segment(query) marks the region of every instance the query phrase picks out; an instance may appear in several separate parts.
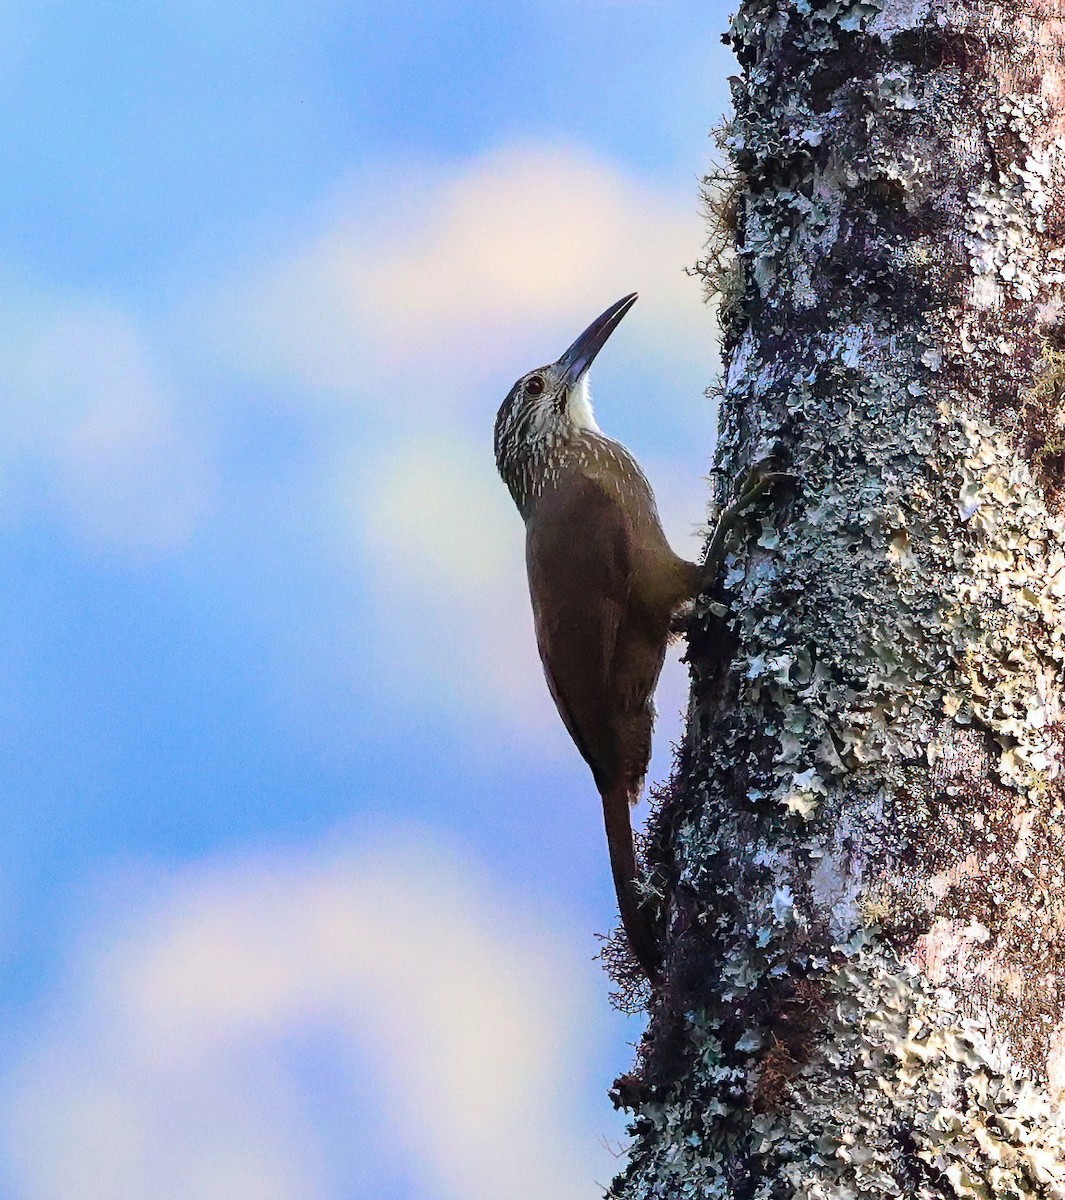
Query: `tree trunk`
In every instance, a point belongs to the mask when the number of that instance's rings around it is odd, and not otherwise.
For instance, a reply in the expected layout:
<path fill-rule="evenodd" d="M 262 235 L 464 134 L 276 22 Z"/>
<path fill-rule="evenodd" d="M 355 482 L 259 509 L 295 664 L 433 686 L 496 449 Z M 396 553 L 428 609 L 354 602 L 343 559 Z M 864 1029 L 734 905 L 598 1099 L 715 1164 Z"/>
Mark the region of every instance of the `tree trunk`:
<path fill-rule="evenodd" d="M 668 964 L 636 1071 L 617 1082 L 617 1100 L 635 1113 L 631 1161 L 612 1194 L 637 1198 L 1065 1197 L 1065 1133 L 1057 1115 L 1065 1077 L 1065 793 L 1062 770 L 1065 639 L 1065 193 L 1065 0 L 744 0 L 730 30 L 742 71 L 726 141 L 736 170 L 736 267 L 722 289 L 725 379 L 717 465 L 729 496 L 757 463 L 792 474 L 753 505 L 691 634 L 692 703 L 685 747 L 651 831 L 651 876 L 669 911 Z"/>

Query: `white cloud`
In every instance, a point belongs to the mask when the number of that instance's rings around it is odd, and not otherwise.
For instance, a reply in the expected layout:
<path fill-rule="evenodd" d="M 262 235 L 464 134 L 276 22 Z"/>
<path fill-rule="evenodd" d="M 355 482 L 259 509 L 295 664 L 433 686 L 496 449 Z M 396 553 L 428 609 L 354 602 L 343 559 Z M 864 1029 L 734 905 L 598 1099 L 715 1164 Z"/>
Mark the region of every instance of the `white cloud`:
<path fill-rule="evenodd" d="M 337 544 L 343 560 L 360 565 L 381 632 L 376 642 L 382 672 L 388 669 L 392 698 L 432 705 L 441 701 L 520 730 L 523 741 L 535 735 L 542 746 L 569 753 L 568 741 L 559 728 L 537 656 L 525 576 L 523 525 L 496 473 L 490 455 L 459 437 L 442 434 L 399 443 L 381 452 L 363 472 L 342 471 L 337 485 L 342 494 Z"/>
<path fill-rule="evenodd" d="M 341 468 L 337 482 L 341 524 L 335 539 L 341 561 L 365 577 L 380 633 L 376 641 L 380 672 L 387 670 L 392 701 L 433 706 L 443 702 L 491 720 L 498 736 L 509 727 L 527 746 L 535 737 L 538 753 L 547 750 L 573 762 L 576 754 L 554 711 L 536 651 L 525 573 L 523 524 L 485 449 L 444 433 L 399 444 L 380 453 L 367 469 L 365 451 L 358 452 L 361 470 Z M 664 522 L 678 551 L 693 558 L 700 552 L 690 516 L 698 510 L 702 481 L 682 477 L 661 461 L 654 464 Z M 685 673 L 669 669 L 673 686 L 660 697 L 664 736 L 678 737 L 676 711 L 681 705 Z"/>
<path fill-rule="evenodd" d="M 208 484 L 206 460 L 195 440 L 183 428 L 176 408 L 153 367 L 150 353 L 131 320 L 118 310 L 90 303 L 63 305 L 22 294 L 9 294 L 0 315 L 0 520 L 15 521 L 31 508 L 42 507 L 56 514 L 88 547 L 144 552 L 168 551 L 186 541 L 203 512 Z"/>
<path fill-rule="evenodd" d="M 395 447 L 374 463 L 369 472 L 352 471 L 349 480 L 360 488 L 356 507 L 364 524 L 366 539 L 384 576 L 393 580 L 402 575 L 436 585 L 449 592 L 492 588 L 521 563 L 520 542 L 521 521 L 495 472 L 491 458 L 460 439 L 443 435 L 414 441 Z"/>
<path fill-rule="evenodd" d="M 587 976 L 542 932 L 470 878 L 460 859 L 409 841 L 301 861 L 246 861 L 192 873 L 91 954 L 60 993 L 46 1031 L 34 1040 L 3 1094 L 3 1133 L 23 1200 L 230 1200 L 347 1200 L 353 1179 L 345 1164 L 353 1142 L 363 1161 L 360 1174 L 407 1178 L 429 1200 L 592 1198 L 610 1166 L 580 1100 L 580 1067 L 601 1040 Z M 308 1084 L 280 1051 L 311 1031 L 332 1030 L 331 1057 L 351 1106 L 335 1142 L 316 1128 L 303 1101 Z"/>
<path fill-rule="evenodd" d="M 322 512 L 327 535 L 354 588 L 369 590 L 379 659 L 377 672 L 395 703 L 441 704 L 493 719 L 563 753 L 572 752 L 558 727 L 536 656 L 524 578 L 522 527 L 494 470 L 490 438 L 495 409 L 515 374 L 559 352 L 605 305 L 635 287 L 642 293 L 613 354 L 672 381 L 684 363 L 705 383 L 713 360 L 713 326 L 698 285 L 682 269 L 697 258 L 703 234 L 695 195 L 677 197 L 636 179 L 615 166 L 573 147 L 508 145 L 462 165 L 411 163 L 369 168 L 330 199 L 311 238 L 253 269 L 203 308 L 224 363 L 271 385 L 288 387 L 296 404 L 318 408 L 351 443 L 348 453 L 339 451 Z M 663 484 L 663 510 L 672 511 L 669 492 L 695 497 L 685 527 L 702 514 L 702 485 L 674 487 L 667 461 L 655 475 Z M 336 621 L 351 621 L 352 598 L 338 595 Z M 359 680 L 366 671 L 336 655 L 337 667 Z M 358 412 L 357 433 L 346 433 L 347 415 Z M 694 555 L 695 543 L 685 535 L 679 547 Z"/>
<path fill-rule="evenodd" d="M 0 320 L 0 521 L 16 519 L 31 506 L 53 512 L 91 549 L 162 552 L 183 546 L 206 516 L 215 455 L 188 400 L 169 385 L 158 363 L 177 360 L 182 376 L 204 371 L 204 354 L 219 354 L 213 373 L 222 404 L 237 375 L 252 375 L 269 397 L 287 389 L 317 429 L 314 460 L 284 478 L 292 508 L 313 514 L 310 594 L 337 581 L 342 587 L 298 628 L 277 629 L 282 703 L 304 710 L 310 697 L 355 693 L 377 678 L 385 703 L 401 712 L 420 699 L 466 717 L 487 718 L 552 752 L 572 754 L 546 693 L 534 645 L 524 579 L 522 527 L 494 470 L 490 440 L 495 407 L 515 373 L 558 352 L 607 303 L 636 286 L 642 295 L 610 357 L 670 381 L 686 361 L 700 383 L 709 372 L 712 326 L 696 285 L 682 270 L 698 253 L 701 231 L 695 196 L 677 198 L 575 148 L 516 144 L 459 164 L 408 163 L 367 169 L 325 203 L 313 234 L 191 299 L 146 341 L 134 319 L 104 303 L 11 298 Z M 688 511 L 699 517 L 699 491 L 671 485 L 678 472 L 664 459 L 653 474 L 668 513 L 671 492 L 697 497 Z M 230 479 L 224 495 L 240 494 L 240 479 Z M 316 728 L 321 714 L 309 710 L 305 725 Z"/>
<path fill-rule="evenodd" d="M 376 167 L 361 174 L 330 202 L 317 235 L 232 285 L 213 307 L 214 335 L 225 357 L 254 376 L 312 389 L 320 400 L 352 392 L 399 424 L 483 403 L 483 388 L 499 386 L 500 370 L 516 375 L 544 356 L 553 357 L 605 306 L 629 290 L 640 290 L 642 300 L 625 326 L 639 352 L 663 359 L 711 362 L 712 327 L 697 284 L 683 272 L 698 257 L 703 235 L 695 194 L 678 197 L 648 185 L 582 150 L 546 145 L 511 145 L 494 151 L 458 170 L 430 162 Z"/>

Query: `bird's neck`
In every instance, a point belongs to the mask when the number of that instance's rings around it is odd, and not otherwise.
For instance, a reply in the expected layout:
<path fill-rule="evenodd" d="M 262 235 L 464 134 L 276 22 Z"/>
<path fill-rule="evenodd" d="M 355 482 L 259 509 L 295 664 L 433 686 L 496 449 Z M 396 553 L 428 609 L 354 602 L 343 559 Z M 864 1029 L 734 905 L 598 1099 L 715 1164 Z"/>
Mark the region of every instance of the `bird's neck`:
<path fill-rule="evenodd" d="M 569 423 L 576 435 L 587 433 L 602 435 L 595 417 L 587 375 L 583 375 L 569 390 L 566 405 L 566 410 Z"/>
<path fill-rule="evenodd" d="M 598 474 L 603 464 L 622 457 L 631 463 L 631 457 L 621 445 L 595 428 L 576 429 L 571 426 L 565 430 L 548 430 L 524 442 L 519 450 L 500 461 L 500 469 L 521 515 L 526 519 L 545 492 L 557 486 L 566 475 L 575 470 L 582 470 L 592 475 Z"/>

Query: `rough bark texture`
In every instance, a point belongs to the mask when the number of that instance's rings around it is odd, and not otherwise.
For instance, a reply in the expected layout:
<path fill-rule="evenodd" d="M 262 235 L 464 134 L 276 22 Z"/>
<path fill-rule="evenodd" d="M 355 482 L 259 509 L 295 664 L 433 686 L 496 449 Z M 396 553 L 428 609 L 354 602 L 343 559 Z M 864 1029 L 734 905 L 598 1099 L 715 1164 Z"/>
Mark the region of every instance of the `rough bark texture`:
<path fill-rule="evenodd" d="M 635 1146 L 612 1194 L 637 1198 L 1065 1197 L 1065 1137 L 1058 1110 L 1065 1079 L 1065 796 L 1062 767 L 1065 636 L 1065 288 L 1065 3 L 898 0 L 744 0 L 730 30 L 741 68 L 727 141 L 737 173 L 737 267 L 722 306 L 726 369 L 718 466 L 728 481 L 762 460 L 795 475 L 754 510 L 691 637 L 693 696 L 686 746 L 652 834 L 653 875 L 671 913 L 666 985 L 655 1006 L 638 1068 L 617 1083 L 617 1098 L 634 1112 Z"/>

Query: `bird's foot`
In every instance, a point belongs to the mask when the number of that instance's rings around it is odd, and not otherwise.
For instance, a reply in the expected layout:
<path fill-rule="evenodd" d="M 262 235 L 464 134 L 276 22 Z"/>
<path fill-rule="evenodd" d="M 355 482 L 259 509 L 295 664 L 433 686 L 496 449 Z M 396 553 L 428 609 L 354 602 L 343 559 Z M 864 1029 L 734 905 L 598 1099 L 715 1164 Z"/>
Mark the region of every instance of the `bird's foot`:
<path fill-rule="evenodd" d="M 687 601 L 672 614 L 669 627 L 669 639 L 671 643 L 680 638 L 687 638 L 691 628 L 695 610 L 694 599 Z"/>
<path fill-rule="evenodd" d="M 738 498 L 719 513 L 702 568 L 703 585 L 708 588 L 714 581 L 723 558 L 728 537 L 739 521 L 745 509 L 766 492 L 781 483 L 793 481 L 796 477 L 789 472 L 767 471 L 763 465 L 756 465 L 748 470 L 743 477 Z"/>

